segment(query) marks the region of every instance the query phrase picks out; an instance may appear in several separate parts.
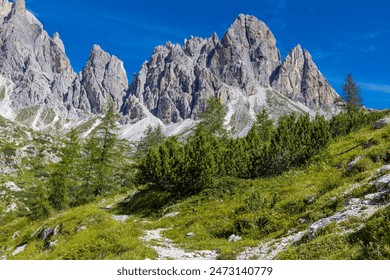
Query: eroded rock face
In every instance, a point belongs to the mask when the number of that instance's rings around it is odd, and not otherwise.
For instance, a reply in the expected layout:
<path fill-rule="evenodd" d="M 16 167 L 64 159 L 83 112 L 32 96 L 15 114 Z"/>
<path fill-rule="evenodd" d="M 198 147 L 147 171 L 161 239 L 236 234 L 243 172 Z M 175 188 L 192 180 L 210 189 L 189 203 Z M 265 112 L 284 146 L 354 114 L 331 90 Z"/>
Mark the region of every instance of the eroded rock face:
<path fill-rule="evenodd" d="M 26 11 L 25 1 L 19 0 L 12 4 L 7 1 L 2 1 L 2 14 L 8 13 L 3 17 L 3 22 L 1 26 L 2 30 L 0 34 L 0 75 L 9 80 L 14 84 L 14 88 L 10 97 L 11 101 L 10 105 L 13 110 L 17 111 L 38 105 L 43 105 L 55 109 L 57 114 L 64 115 L 66 111 L 64 104 L 65 95 L 71 88 L 71 84 L 76 76 L 64 52 L 63 43 L 61 46 L 59 36 L 54 40 L 51 39 L 40 23 L 30 12 Z"/>
<path fill-rule="evenodd" d="M 233 98 L 233 92 L 238 90 L 248 97 L 259 94 L 259 87 L 273 89 L 315 111 L 334 108 L 336 100 L 338 96 L 320 72 L 307 51 L 298 46 L 293 49 L 282 65 L 279 51 L 276 46 L 276 41 L 271 31 L 264 23 L 252 16 L 244 15 L 239 15 L 220 41 L 216 34 L 207 39 L 193 37 L 189 40 L 185 40 L 184 45 L 168 43 L 164 46 L 156 47 L 150 61 L 144 63 L 132 86 L 131 93 L 134 99 L 128 100 L 124 108 L 124 114 L 140 119 L 134 104 L 140 103 L 145 105 L 148 110 L 166 123 L 177 122 L 187 118 L 197 119 L 206 107 L 206 100 L 215 96 L 220 98 L 225 105 Z"/>
<path fill-rule="evenodd" d="M 303 50 L 300 45 L 297 45 L 288 55 L 280 67 L 276 71 L 272 83 L 273 88 L 284 94 L 291 99 L 299 102 L 313 109 L 328 109 L 334 107 L 338 97 L 338 95 L 330 85 L 314 63 L 310 54 L 307 50 Z"/>
<path fill-rule="evenodd" d="M 17 0 L 12 3 L 5 0 L 0 2 L 0 88 L 4 88 L 5 96 L 0 101 L 3 115 L 19 119 L 18 114 L 24 110 L 29 110 L 28 115 L 36 115 L 37 119 L 42 118 L 46 122 L 54 121 L 60 118 L 69 118 L 73 119 L 78 117 L 77 110 L 81 110 L 87 113 L 101 113 L 108 101 L 112 99 L 119 109 L 121 107 L 128 88 L 127 76 L 122 63 L 117 57 L 109 55 L 98 46 L 94 46 L 85 67 L 79 75 L 75 73 L 65 52 L 65 46 L 57 32 L 51 38 L 41 24 L 31 13 L 26 10 L 25 1 Z M 39 121 L 30 120 L 35 124 Z M 49 119 L 48 114 L 52 115 Z"/>
<path fill-rule="evenodd" d="M 102 113 L 104 110 L 107 103 L 112 100 L 116 105 L 118 111 L 122 105 L 127 90 L 129 86 L 126 72 L 123 65 L 123 62 L 116 57 L 110 55 L 101 49 L 98 45 L 94 45 L 88 60 L 80 75 L 80 102 L 75 104 L 77 106 L 82 109 L 95 113 Z"/>
<path fill-rule="evenodd" d="M 104 51 L 97 45 L 93 46 L 89 59 L 81 72 L 75 73 L 65 52 L 65 46 L 57 32 L 51 38 L 36 18 L 26 10 L 25 1 L 16 0 L 12 3 L 2 0 L 0 4 L 0 90 L 5 90 L 0 105 L 1 115 L 15 120 L 28 118 L 33 127 L 40 128 L 43 124 L 68 119 L 78 121 L 81 116 L 102 113 L 107 103 L 112 100 L 124 116 L 123 123 L 133 123 L 153 114 L 167 124 L 190 118 L 197 119 L 206 108 L 207 100 L 212 97 L 219 97 L 224 105 L 228 105 L 235 126 L 243 120 L 253 119 L 257 111 L 264 106 L 272 107 L 271 115 L 278 116 L 286 112 L 309 112 L 332 108 L 337 95 L 316 67 L 309 53 L 298 46 L 293 49 L 282 65 L 274 36 L 266 24 L 252 16 L 240 14 L 221 39 L 214 33 L 209 39 L 192 37 L 182 45 L 169 43 L 156 47 L 150 60 L 144 63 L 130 86 L 122 61 Z M 282 105 L 284 96 L 301 103 L 297 106 L 291 102 Z M 249 127 L 251 123 L 247 121 L 242 127 Z M 239 107 L 236 111 L 231 107 L 235 104 Z M 276 97 L 275 90 L 280 91 Z"/>

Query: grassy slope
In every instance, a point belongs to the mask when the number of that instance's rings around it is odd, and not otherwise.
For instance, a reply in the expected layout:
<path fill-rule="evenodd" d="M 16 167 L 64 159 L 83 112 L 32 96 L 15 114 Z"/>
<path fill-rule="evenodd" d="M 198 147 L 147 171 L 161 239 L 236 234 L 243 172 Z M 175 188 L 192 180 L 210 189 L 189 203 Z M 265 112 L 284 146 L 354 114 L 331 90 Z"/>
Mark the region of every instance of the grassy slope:
<path fill-rule="evenodd" d="M 343 209 L 350 198 L 361 198 L 366 194 L 376 192 L 375 187 L 369 183 L 379 176 L 378 169 L 390 160 L 390 126 L 374 131 L 367 128 L 339 139 L 326 151 L 315 159 L 310 166 L 289 172 L 281 176 L 256 180 L 239 180 L 226 178 L 219 181 L 216 187 L 181 201 L 172 201 L 168 195 L 144 191 L 135 196 L 129 204 L 124 204 L 112 211 L 117 214 L 130 214 L 130 219 L 123 223 L 112 220 L 111 214 L 99 208 L 103 206 L 97 202 L 58 214 L 47 220 L 31 222 L 24 218 L 18 218 L 7 224 L 0 226 L 0 256 L 5 255 L 10 259 L 133 259 L 157 258 L 157 254 L 140 240 L 146 229 L 170 228 L 163 234 L 187 250 L 219 249 L 221 259 L 233 259 L 247 247 L 257 246 L 261 242 L 285 236 L 292 232 L 307 230 L 312 223 Z M 389 207 L 381 210 L 366 221 L 355 219 L 338 224 L 332 223 L 324 229 L 319 231 L 313 239 L 305 238 L 276 257 L 282 259 L 357 259 L 366 258 L 385 259 L 390 257 Z M 58 227 L 58 234 L 47 241 L 40 240 L 37 236 L 41 229 Z M 365 156 L 351 172 L 346 172 L 346 165 L 361 154 Z M 372 139 L 374 145 L 365 149 L 361 146 L 344 154 L 338 155 L 360 143 Z M 26 251 L 15 256 L 10 255 L 16 247 L 28 243 Z M 242 237 L 241 241 L 234 243 L 226 241 L 231 234 L 236 234 Z M 172 212 L 181 212 L 177 217 L 161 219 L 163 215 Z M 354 184 L 358 184 L 356 188 L 347 195 L 342 194 Z M 115 204 L 118 198 L 107 198 L 105 204 Z M 52 249 L 48 249 L 48 242 L 57 240 L 57 245 Z M 189 239 L 184 236 L 189 232 L 195 232 L 196 237 Z M 82 225 L 87 226 L 86 230 L 76 231 Z M 14 232 L 19 232 L 19 236 L 11 240 Z M 146 219 L 151 223 L 145 223 L 141 221 Z"/>

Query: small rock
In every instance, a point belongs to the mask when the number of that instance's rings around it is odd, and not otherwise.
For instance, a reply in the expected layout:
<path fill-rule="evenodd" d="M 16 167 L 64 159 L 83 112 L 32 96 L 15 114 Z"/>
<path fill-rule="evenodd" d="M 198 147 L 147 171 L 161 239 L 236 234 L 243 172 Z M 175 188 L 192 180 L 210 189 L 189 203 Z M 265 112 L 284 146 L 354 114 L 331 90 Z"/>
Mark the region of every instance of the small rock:
<path fill-rule="evenodd" d="M 13 212 L 18 210 L 18 207 L 16 203 L 11 203 L 13 204 L 9 205 L 5 211 L 6 213 Z"/>
<path fill-rule="evenodd" d="M 19 236 L 19 232 L 17 232 L 19 231 L 15 232 L 11 238 L 12 240 L 18 237 Z"/>
<path fill-rule="evenodd" d="M 305 224 L 309 221 L 308 220 L 304 218 L 300 218 L 298 221 L 299 224 Z"/>
<path fill-rule="evenodd" d="M 83 225 L 82 225 L 78 227 L 76 231 L 77 232 L 85 230 L 87 230 L 87 226 Z"/>
<path fill-rule="evenodd" d="M 103 210 L 111 210 L 113 207 L 113 205 L 112 204 L 102 207 Z"/>
<path fill-rule="evenodd" d="M 25 251 L 25 250 L 27 246 L 27 244 L 20 246 L 18 246 L 12 254 L 12 256 L 14 256 L 24 251 Z"/>
<path fill-rule="evenodd" d="M 347 172 L 348 172 L 352 171 L 355 166 L 363 157 L 364 156 L 359 156 L 356 158 L 347 165 Z"/>
<path fill-rule="evenodd" d="M 132 193 L 127 199 L 122 202 L 126 203 L 129 203 L 139 192 L 140 191 L 136 191 Z"/>
<path fill-rule="evenodd" d="M 6 255 L 5 255 L 1 257 L 0 260 L 7 260 L 7 259 Z"/>
<path fill-rule="evenodd" d="M 165 215 L 165 216 L 162 217 L 164 218 L 169 218 L 178 216 L 180 213 L 181 212 L 173 212 L 175 213 L 170 213 Z"/>
<path fill-rule="evenodd" d="M 193 232 L 190 232 L 186 234 L 186 238 L 192 238 L 196 236 L 197 235 Z"/>
<path fill-rule="evenodd" d="M 54 228 L 53 232 L 53 236 L 56 236 L 58 234 L 58 230 L 60 226 L 58 225 Z"/>
<path fill-rule="evenodd" d="M 100 201 L 99 204 L 104 204 L 106 201 L 106 199 L 104 199 Z"/>
<path fill-rule="evenodd" d="M 228 242 L 236 242 L 241 240 L 243 239 L 239 236 L 237 236 L 235 234 L 231 235 L 228 239 Z"/>
<path fill-rule="evenodd" d="M 382 128 L 390 124 L 390 117 L 386 117 L 386 118 L 381 119 L 376 122 L 373 126 L 372 128 L 373 130 Z"/>
<path fill-rule="evenodd" d="M 388 191 L 384 191 L 382 192 L 374 193 L 366 195 L 365 194 L 365 199 L 371 201 L 375 200 L 379 200 L 383 198 L 382 197 L 388 194 Z"/>
<path fill-rule="evenodd" d="M 390 165 L 385 165 L 378 171 L 382 174 L 386 173 L 386 171 L 390 171 Z"/>
<path fill-rule="evenodd" d="M 9 182 L 4 185 L 11 191 L 16 192 L 21 192 L 22 190 L 13 182 Z"/>
<path fill-rule="evenodd" d="M 56 245 L 58 240 L 54 240 L 56 241 L 49 242 L 48 247 L 51 251 L 52 250 L 54 249 Z"/>
<path fill-rule="evenodd" d="M 356 206 L 361 204 L 362 202 L 362 200 L 358 198 L 352 198 L 347 202 L 347 206 Z"/>
<path fill-rule="evenodd" d="M 46 228 L 42 230 L 38 237 L 40 239 L 45 240 L 49 238 L 53 233 L 53 230 L 49 228 Z"/>
<path fill-rule="evenodd" d="M 387 185 L 390 185 L 390 174 L 386 174 L 388 175 L 385 175 L 380 178 L 375 182 L 375 186 L 378 187 L 383 187 Z"/>
<path fill-rule="evenodd" d="M 0 194 L 2 196 L 6 194 L 6 191 L 1 191 Z"/>
<path fill-rule="evenodd" d="M 124 222 L 128 220 L 129 218 L 129 216 L 127 215 L 112 215 L 112 219 L 119 222 Z"/>

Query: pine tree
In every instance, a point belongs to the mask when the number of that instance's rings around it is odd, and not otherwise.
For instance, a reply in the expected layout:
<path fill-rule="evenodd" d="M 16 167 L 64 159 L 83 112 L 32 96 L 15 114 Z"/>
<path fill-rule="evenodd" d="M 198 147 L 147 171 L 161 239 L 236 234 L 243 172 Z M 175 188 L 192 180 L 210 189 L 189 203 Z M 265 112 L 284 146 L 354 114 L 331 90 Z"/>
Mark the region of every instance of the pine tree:
<path fill-rule="evenodd" d="M 96 171 L 95 195 L 99 195 L 106 191 L 108 191 L 113 188 L 113 178 L 115 171 L 116 163 L 121 156 L 118 152 L 117 147 L 118 143 L 117 128 L 116 122 L 118 118 L 115 108 L 114 103 L 110 102 L 106 110 L 103 118 L 101 124 L 97 127 L 95 135 L 93 137 L 97 137 L 97 150 L 96 167 L 95 165 Z"/>
<path fill-rule="evenodd" d="M 220 137 L 226 136 L 226 132 L 224 128 L 224 121 L 226 114 L 226 109 L 221 103 L 220 98 L 211 98 L 207 100 L 207 108 L 201 115 L 202 120 L 200 125 L 209 133 L 216 136 L 222 136 Z"/>
<path fill-rule="evenodd" d="M 77 132 L 73 129 L 68 133 L 65 139 L 62 140 L 62 146 L 60 149 L 60 154 L 61 160 L 54 166 L 54 170 L 49 179 L 50 189 L 49 201 L 54 208 L 58 210 L 68 209 L 71 199 L 72 201 L 79 186 L 79 162 L 81 155 L 81 150 L 79 137 Z"/>
<path fill-rule="evenodd" d="M 121 178 L 119 169 L 124 160 L 123 150 L 121 147 L 122 140 L 118 139 L 116 121 L 118 117 L 113 102 L 110 102 L 108 105 L 101 122 L 91 134 L 87 140 L 84 148 L 83 171 L 84 169 L 83 186 L 79 194 L 79 204 L 88 202 L 94 197 L 102 194 L 120 186 L 122 182 L 117 182 L 123 178 Z"/>
<path fill-rule="evenodd" d="M 145 135 L 139 142 L 137 145 L 136 158 L 139 158 L 144 156 L 148 150 L 148 149 L 152 147 L 156 147 L 164 142 L 166 138 L 162 131 L 162 126 L 160 125 L 154 128 L 153 127 L 149 125 L 146 130 Z"/>
<path fill-rule="evenodd" d="M 348 74 L 343 85 L 343 95 L 342 93 L 343 98 L 346 103 L 346 110 L 348 113 L 357 111 L 362 107 L 362 103 L 361 92 L 360 88 L 355 82 L 353 79 L 351 74 Z"/>

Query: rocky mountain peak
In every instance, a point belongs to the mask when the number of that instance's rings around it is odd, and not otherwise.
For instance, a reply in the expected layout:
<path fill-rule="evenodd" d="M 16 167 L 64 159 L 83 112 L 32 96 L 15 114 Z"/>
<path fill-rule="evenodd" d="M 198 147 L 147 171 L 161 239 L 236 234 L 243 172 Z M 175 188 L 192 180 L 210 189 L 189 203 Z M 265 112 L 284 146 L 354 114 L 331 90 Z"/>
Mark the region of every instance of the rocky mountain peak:
<path fill-rule="evenodd" d="M 332 109 L 338 97 L 338 95 L 318 69 L 312 58 L 311 54 L 306 50 L 303 49 L 299 44 L 292 49 L 276 72 L 276 76 L 272 82 L 272 87 L 284 94 L 292 100 L 302 103 L 310 108 L 317 109 Z"/>
<path fill-rule="evenodd" d="M 58 46 L 63 53 L 65 53 L 65 47 L 63 41 L 62 41 L 58 32 L 55 32 L 52 38 L 53 42 Z"/>
<path fill-rule="evenodd" d="M 80 96 L 84 103 L 83 103 L 82 108 L 95 113 L 102 113 L 104 110 L 107 103 L 111 100 L 116 104 L 117 109 L 120 109 L 129 86 L 126 72 L 123 65 L 123 62 L 116 57 L 111 55 L 106 52 L 98 45 L 94 45 L 92 49 L 88 60 L 80 75 Z"/>
<path fill-rule="evenodd" d="M 26 14 L 26 5 L 25 0 L 14 0 L 11 11 L 11 15 L 17 15 L 15 14 L 24 15 Z"/>

